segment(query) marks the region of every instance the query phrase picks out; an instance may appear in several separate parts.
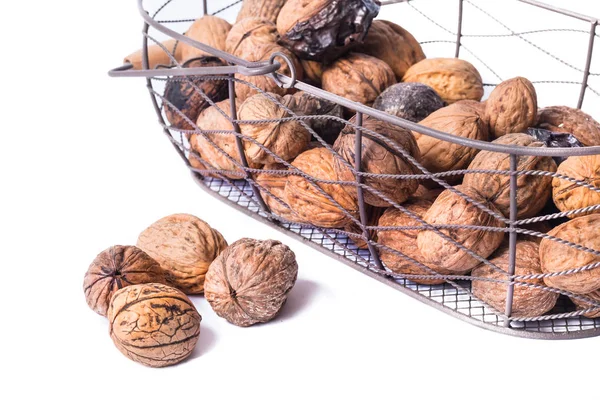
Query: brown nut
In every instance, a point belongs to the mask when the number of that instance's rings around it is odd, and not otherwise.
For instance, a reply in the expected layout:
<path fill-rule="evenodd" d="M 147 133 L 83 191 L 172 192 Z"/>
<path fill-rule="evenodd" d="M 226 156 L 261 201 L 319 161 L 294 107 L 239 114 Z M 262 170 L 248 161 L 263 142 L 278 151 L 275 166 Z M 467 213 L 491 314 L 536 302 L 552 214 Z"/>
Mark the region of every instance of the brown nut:
<path fill-rule="evenodd" d="M 540 221 L 532 223 L 521 225 L 520 228 L 538 233 L 542 233 L 547 234 L 553 227 L 546 221 Z M 520 233 L 518 236 L 519 240 L 528 240 L 533 241 L 539 244 L 541 243 L 542 237 L 531 234 L 524 233 Z"/>
<path fill-rule="evenodd" d="M 180 291 L 171 287 L 156 283 L 128 286 L 116 292 L 112 298 L 108 312 L 109 330 L 110 335 L 115 345 L 124 355 L 132 360 L 151 367 L 164 367 L 178 363 L 188 357 L 192 352 L 199 338 L 201 317 L 188 297 Z"/>
<path fill-rule="evenodd" d="M 548 290 L 544 290 L 545 285 L 542 279 L 516 279 L 517 283 L 541 286 L 543 288 L 535 288 L 517 284 L 514 287 L 511 316 L 516 318 L 541 316 L 552 309 L 556 304 L 559 294 Z M 475 296 L 488 304 L 498 311 L 505 312 L 508 284 L 483 280 L 474 279 L 472 283 L 472 291 Z M 515 275 L 522 275 L 541 274 L 539 251 L 539 245 L 531 241 L 517 241 L 516 246 Z M 486 264 L 482 264 L 471 272 L 472 277 L 497 280 L 508 280 L 508 276 Z M 507 242 L 497 250 L 489 261 L 505 272 L 509 272 L 509 247 Z"/>
<path fill-rule="evenodd" d="M 143 250 L 160 263 L 161 267 L 170 273 L 170 283 L 187 294 L 198 294 L 203 292 L 204 281 L 206 272 L 211 262 L 227 247 L 227 243 L 219 232 L 197 217 L 187 214 L 175 214 L 163 218 L 157 221 L 144 230 L 138 237 L 137 246 Z"/>
<path fill-rule="evenodd" d="M 416 191 L 410 196 L 409 200 L 426 200 L 432 202 L 445 190 L 442 188 L 430 189 L 423 185 L 419 185 Z"/>
<path fill-rule="evenodd" d="M 351 196 L 340 184 L 330 183 L 315 183 L 297 175 L 289 175 L 284 191 L 285 200 L 300 219 L 320 227 L 337 228 L 342 228 L 348 225 L 351 221 L 350 215 L 356 218 L 358 214 L 358 205 L 355 196 Z M 320 180 L 341 181 L 335 171 L 334 166 L 334 160 L 331 151 L 325 148 L 319 147 L 304 152 L 295 159 L 292 165 L 309 176 Z M 318 187 L 333 199 L 339 206 L 321 193 Z"/>
<path fill-rule="evenodd" d="M 237 16 L 236 22 L 252 17 L 264 19 L 274 23 L 276 22 L 281 9 L 287 0 L 243 0 L 242 7 Z"/>
<path fill-rule="evenodd" d="M 298 267 L 294 253 L 289 247 L 275 240 L 258 240 L 245 238 L 235 242 L 224 251 L 211 265 L 207 275 L 205 289 L 205 296 L 213 309 L 218 315 L 235 325 L 243 327 L 272 320 L 280 310 L 284 303 L 297 278 Z"/>
<path fill-rule="evenodd" d="M 321 86 L 322 81 L 322 77 L 323 71 L 325 67 L 322 63 L 318 62 L 318 61 L 306 60 L 301 59 L 300 61 L 306 78 L 311 81 L 317 86 Z"/>
<path fill-rule="evenodd" d="M 387 141 L 376 137 L 364 130 L 362 136 L 361 167 L 364 172 L 379 174 L 419 174 L 420 170 L 393 147 L 398 147 L 405 150 L 412 157 L 418 161 L 420 160 L 420 153 L 416 142 L 411 132 L 405 129 L 365 115 L 362 122 L 363 127 L 377 133 L 387 139 Z M 378 191 L 396 203 L 402 203 L 412 194 L 416 191 L 420 181 L 413 179 L 398 179 L 373 177 L 364 177 L 365 184 Z M 354 168 L 355 162 L 355 128 L 351 125 L 347 125 L 342 131 L 335 143 L 333 149 Z M 356 181 L 355 175 L 342 160 L 335 158 L 334 163 L 336 173 L 343 181 Z M 391 205 L 380 196 L 364 189 L 364 198 L 366 203 L 379 207 L 386 207 Z M 356 186 L 344 185 L 343 189 L 353 196 L 357 197 Z M 353 117 L 350 122 L 355 123 L 357 117 Z"/>
<path fill-rule="evenodd" d="M 359 53 L 351 53 L 346 56 L 339 59 L 325 69 L 322 75 L 322 89 L 346 98 L 350 100 L 362 103 L 366 105 L 372 105 L 376 98 L 388 87 L 396 83 L 396 79 L 392 70 L 385 62 L 374 57 Z"/>
<path fill-rule="evenodd" d="M 455 274 L 451 271 L 442 269 L 427 262 L 421 253 L 417 245 L 417 237 L 420 229 L 400 229 L 398 230 L 383 230 L 379 232 L 377 242 L 382 245 L 399 252 L 408 257 L 443 275 L 450 275 Z M 381 259 L 390 270 L 398 274 L 421 275 L 434 275 L 433 273 L 419 266 L 413 262 L 400 256 L 387 249 L 379 247 L 379 251 Z M 420 222 L 406 213 L 398 209 L 392 207 L 387 209 L 380 219 L 378 225 L 382 227 L 392 227 L 401 228 L 412 227 L 417 228 L 423 226 Z M 426 200 L 419 199 L 407 202 L 402 206 L 420 218 L 423 218 L 432 203 Z M 444 283 L 444 279 L 413 278 L 407 277 L 412 281 L 416 283 L 434 285 Z"/>
<path fill-rule="evenodd" d="M 595 146 L 600 145 L 600 124 L 589 115 L 580 110 L 564 106 L 553 106 L 544 108 L 538 111 L 538 120 L 537 127 L 555 132 L 570 133 L 574 135 L 584 146 Z"/>
<path fill-rule="evenodd" d="M 259 187 L 263 199 L 269 208 L 271 212 L 280 217 L 292 222 L 303 222 L 291 209 L 284 199 L 284 189 L 289 175 L 270 173 L 265 172 L 263 173 L 256 173 L 255 180 Z M 262 169 L 266 171 L 287 171 L 287 167 L 282 164 L 273 163 L 271 164 L 266 164 Z"/>
<path fill-rule="evenodd" d="M 184 35 L 199 42 L 210 46 L 218 50 L 225 51 L 225 40 L 232 26 L 225 20 L 216 16 L 206 15 L 197 19 L 189 28 Z M 178 44 L 181 46 L 182 58 L 185 60 L 201 56 L 212 56 L 214 55 L 182 42 Z"/>
<path fill-rule="evenodd" d="M 453 58 L 433 58 L 429 59 L 425 59 L 413 65 L 407 70 L 402 79 L 403 82 L 419 82 L 427 85 L 433 88 L 440 96 L 445 101 L 449 104 L 466 99 L 480 101 L 484 92 L 481 76 L 475 67 L 470 63 L 464 60 Z"/>
<path fill-rule="evenodd" d="M 517 180 L 517 219 L 533 217 L 543 209 L 551 194 L 552 176 L 518 175 Z M 503 174 L 473 174 L 469 173 L 464 176 L 463 184 L 474 188 L 496 206 L 507 218 L 510 213 L 510 176 Z M 510 154 L 487 151 L 480 151 L 469 165 L 468 170 L 487 170 L 510 171 Z M 556 164 L 552 157 L 526 156 L 517 156 L 517 171 L 541 171 L 556 172 Z M 492 141 L 496 144 L 513 145 L 531 147 L 544 147 L 543 143 L 537 141 L 531 136 L 521 133 L 510 133 Z"/>
<path fill-rule="evenodd" d="M 147 50 L 148 56 L 149 69 L 154 69 L 159 65 L 169 65 L 173 64 L 173 58 L 180 63 L 184 61 L 181 52 L 181 47 L 176 39 L 170 39 L 158 44 L 149 45 Z M 140 49 L 135 52 L 127 56 L 123 60 L 124 64 L 128 63 L 132 65 L 132 69 L 137 70 L 143 70 L 143 49 Z"/>
<path fill-rule="evenodd" d="M 368 243 L 364 239 L 364 233 L 360 226 L 355 223 L 352 223 L 344 228 L 345 231 L 351 233 L 348 236 L 351 241 L 360 249 L 368 249 Z M 367 219 L 366 226 L 376 226 L 379 219 L 383 213 L 386 209 L 385 208 L 368 206 L 367 204 L 366 209 L 366 215 Z M 377 230 L 373 229 L 374 230 L 367 230 L 367 236 L 370 241 L 377 241 L 378 234 Z"/>
<path fill-rule="evenodd" d="M 233 25 L 226 38 L 225 47 L 227 52 L 237 56 L 247 54 L 251 48 L 264 44 L 276 43 L 279 37 L 275 24 L 267 20 L 255 17 L 250 17 L 239 20 Z"/>
<path fill-rule="evenodd" d="M 489 128 L 490 134 L 497 138 L 509 133 L 516 133 L 525 132 L 527 128 L 535 125 L 537 116 L 537 97 L 535 89 L 531 82 L 525 78 L 521 77 L 517 77 L 501 82 L 491 93 L 486 103 L 486 113 L 489 124 Z"/>
<path fill-rule="evenodd" d="M 585 300 L 573 297 L 570 297 L 571 301 L 577 306 L 577 310 L 585 310 L 597 307 L 596 305 L 592 303 Z M 600 302 L 600 291 L 596 291 L 583 295 L 579 295 L 596 303 Z M 596 308 L 595 310 L 592 310 L 583 314 L 586 318 L 596 318 L 600 317 L 600 308 Z"/>
<path fill-rule="evenodd" d="M 579 250 L 551 239 L 545 238 L 541 240 L 540 249 L 541 266 L 544 273 L 561 272 L 600 262 L 600 256 L 583 250 Z M 592 214 L 573 219 L 558 226 L 547 234 L 600 252 L 600 214 Z M 600 268 L 544 278 L 546 285 L 578 294 L 585 294 L 600 289 Z"/>
<path fill-rule="evenodd" d="M 561 178 L 555 177 L 552 181 L 552 191 L 553 199 L 555 204 L 561 212 L 571 211 L 600 204 L 600 193 L 592 190 L 588 188 Z M 600 190 L 600 155 L 590 155 L 592 156 L 569 157 L 558 166 L 557 173 L 578 180 L 582 181 Z M 585 215 L 584 213 L 568 215 L 570 218 Z M 594 213 L 600 213 L 597 209 Z"/>
<path fill-rule="evenodd" d="M 167 283 L 168 273 L 153 259 L 143 251 L 134 246 L 123 246 L 117 245 L 109 248 L 100 253 L 93 261 L 85 274 L 83 286 L 87 304 L 94 311 L 102 316 L 106 316 L 111 298 L 116 291 L 128 285 L 153 282 L 160 283 Z"/>
<path fill-rule="evenodd" d="M 392 22 L 384 20 L 374 20 L 363 43 L 357 45 L 355 51 L 373 56 L 387 63 L 392 69 L 397 79 L 400 81 L 410 66 L 424 59 L 425 55 L 420 45 L 413 35 L 400 26 Z"/>
<path fill-rule="evenodd" d="M 435 201 L 423 218 L 428 224 L 454 224 L 504 228 L 504 223 L 494 217 L 458 195 L 449 190 L 445 190 Z M 449 270 L 458 273 L 466 273 L 478 265 L 480 261 L 474 257 L 434 231 L 420 231 L 416 242 L 426 262 L 431 263 L 433 269 Z M 483 230 L 470 228 L 453 228 L 451 229 L 438 229 L 444 234 L 481 257 L 486 258 L 496 250 L 502 242 L 504 235 L 502 231 Z M 455 189 L 484 205 L 494 212 L 499 213 L 496 207 L 475 190 L 467 186 L 459 185 Z"/>

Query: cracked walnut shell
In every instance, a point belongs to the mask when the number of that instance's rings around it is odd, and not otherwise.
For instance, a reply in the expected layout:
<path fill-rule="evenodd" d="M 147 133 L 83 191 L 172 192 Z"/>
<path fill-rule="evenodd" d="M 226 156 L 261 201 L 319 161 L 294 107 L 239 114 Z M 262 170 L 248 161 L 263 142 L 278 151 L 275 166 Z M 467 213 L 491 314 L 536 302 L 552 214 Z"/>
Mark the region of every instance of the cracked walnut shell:
<path fill-rule="evenodd" d="M 596 146 L 600 145 L 600 124 L 589 115 L 580 110 L 564 106 L 553 106 L 541 109 L 538 113 L 538 120 L 537 127 L 555 132 L 570 133 L 576 137 L 584 146 Z"/>
<path fill-rule="evenodd" d="M 85 275 L 83 287 L 87 303 L 91 309 L 102 316 L 106 316 L 111 298 L 116 291 L 129 285 L 154 282 L 159 283 L 167 283 L 167 273 L 158 263 L 142 250 L 134 246 L 124 246 L 116 245 L 103 251 L 94 259 Z"/>
<path fill-rule="evenodd" d="M 502 82 L 492 91 L 486 102 L 486 117 L 488 121 L 490 134 L 497 138 L 510 133 L 518 133 L 525 132 L 527 128 L 535 125 L 537 117 L 537 97 L 535 89 L 531 82 L 525 78 L 521 77 L 517 77 Z"/>
<path fill-rule="evenodd" d="M 137 246 L 142 249 L 160 263 L 161 267 L 167 270 L 170 274 L 170 283 L 188 294 L 199 294 L 203 292 L 205 275 L 210 264 L 227 246 L 227 242 L 219 232 L 197 217 L 187 214 L 175 214 L 163 218 L 157 221 L 144 230 L 139 236 Z"/>
<path fill-rule="evenodd" d="M 225 51 L 225 40 L 232 26 L 225 20 L 216 16 L 206 15 L 195 20 L 184 35 L 189 38 L 212 47 L 218 50 Z M 187 60 L 201 56 L 214 56 L 214 55 L 182 42 L 178 44 L 181 46 L 181 51 L 183 60 Z"/>
<path fill-rule="evenodd" d="M 191 301 L 180 291 L 169 286 L 156 283 L 128 286 L 116 292 L 111 301 L 108 313 L 109 327 L 109 333 L 115 345 L 124 355 L 132 360 L 151 367 L 163 367 L 175 364 L 188 357 L 192 352 L 199 338 L 201 317 Z"/>
<path fill-rule="evenodd" d="M 591 190 L 591 189 L 555 176 L 552 181 L 554 203 L 558 208 L 562 212 L 570 211 L 597 205 L 600 205 L 600 192 Z M 589 156 L 575 156 L 569 157 L 558 166 L 557 173 L 582 181 L 600 191 L 600 155 L 593 155 Z M 585 213 L 569 214 L 569 218 L 585 215 Z M 597 209 L 594 213 L 600 213 Z"/>
<path fill-rule="evenodd" d="M 244 327 L 269 321 L 275 317 L 285 302 L 290 291 L 294 285 L 297 277 L 298 267 L 294 253 L 289 247 L 275 240 L 258 240 L 245 238 L 235 242 L 224 251 L 211 265 L 207 275 L 205 289 L 205 296 L 213 309 L 218 315 L 235 325 Z"/>

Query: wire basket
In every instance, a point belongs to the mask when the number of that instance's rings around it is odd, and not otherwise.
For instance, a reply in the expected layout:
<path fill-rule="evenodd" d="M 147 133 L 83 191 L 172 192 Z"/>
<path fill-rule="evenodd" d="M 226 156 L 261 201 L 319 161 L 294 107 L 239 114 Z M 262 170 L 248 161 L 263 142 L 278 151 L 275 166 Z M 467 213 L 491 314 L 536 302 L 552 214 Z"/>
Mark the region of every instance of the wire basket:
<path fill-rule="evenodd" d="M 521 275 L 515 274 L 516 237 L 542 238 L 600 257 L 600 249 L 593 249 L 530 229 L 530 224 L 542 221 L 564 222 L 569 215 L 581 215 L 600 209 L 600 204 L 564 213 L 547 207 L 544 215 L 525 219 L 517 219 L 517 179 L 524 174 L 557 177 L 600 193 L 599 189 L 585 182 L 547 171 L 517 171 L 518 158 L 524 156 L 564 157 L 600 154 L 600 146 L 573 148 L 538 148 L 499 144 L 462 138 L 428 128 L 335 95 L 297 79 L 294 64 L 284 54 L 274 54 L 268 61 L 251 63 L 179 34 L 202 13 L 230 16 L 241 6 L 241 0 L 210 12 L 206 0 L 195 14 L 190 15 L 190 8 L 201 4 L 186 0 L 174 0 L 148 5 L 151 1 L 138 0 L 140 13 L 144 20 L 142 69 L 134 69 L 131 63 L 110 71 L 111 76 L 144 76 L 160 123 L 167 137 L 191 171 L 196 182 L 209 193 L 235 208 L 380 281 L 427 304 L 480 327 L 522 337 L 553 339 L 578 338 L 600 335 L 600 319 L 583 317 L 600 311 L 600 302 L 595 294 L 583 295 L 532 283 L 532 279 L 580 273 L 600 267 L 598 262 L 558 273 Z M 497 18 L 493 9 L 499 2 L 457 0 L 453 13 L 439 12 L 430 0 L 382 2 L 381 16 L 386 16 L 386 7 L 393 7 L 394 15 L 412 14 L 411 18 L 394 21 L 403 25 L 405 21 L 429 25 L 428 36 L 420 41 L 428 56 L 464 56 L 481 70 L 487 93 L 502 80 L 500 73 L 494 69 L 494 59 L 507 56 L 499 50 L 501 44 L 510 41 L 513 55 L 522 46 L 521 53 L 529 56 L 531 61 L 510 65 L 517 70 L 503 73 L 504 77 L 520 75 L 519 69 L 538 63 L 538 67 L 524 76 L 540 78 L 532 81 L 543 99 L 545 93 L 560 90 L 562 102 L 594 113 L 600 103 L 600 91 L 594 89 L 595 79 L 600 83 L 600 73 L 592 72 L 593 46 L 596 35 L 596 19 L 529 0 L 502 2 L 502 7 L 533 8 L 537 16 L 553 26 L 519 30 Z M 391 152 L 412 162 L 421 173 L 401 176 L 385 176 L 386 179 L 433 181 L 504 223 L 505 227 L 495 229 L 503 233 L 508 243 L 510 265 L 506 272 L 445 234 L 458 229 L 485 230 L 490 228 L 471 225 L 438 226 L 430 224 L 366 183 L 366 178 L 380 176 L 361 171 L 361 143 L 364 137 L 388 143 Z M 362 126 L 363 118 L 375 118 L 446 142 L 481 150 L 510 155 L 510 169 L 478 171 L 485 174 L 510 176 L 510 215 L 501 215 L 445 182 L 449 177 L 471 173 L 467 170 L 432 174 L 400 147 L 379 134 Z M 279 157 L 259 142 L 241 133 L 239 124 L 256 124 L 295 120 L 311 133 L 313 142 L 340 158 L 330 145 L 311 128 L 312 120 L 334 119 L 343 126 L 355 128 L 355 167 L 346 163 L 357 180 L 350 182 L 319 179 L 305 173 Z M 468 275 L 442 275 L 406 255 L 375 241 L 373 232 L 404 230 L 430 230 L 502 275 L 500 280 Z M 164 89 L 167 80 L 186 80 L 207 103 L 214 105 L 213 101 L 193 83 L 191 77 L 195 80 L 226 80 L 230 109 L 220 113 L 231 122 L 231 130 L 204 130 L 187 117 L 191 129 L 181 129 L 168 124 L 164 113 L 167 108 L 186 118 L 179 108 L 165 98 Z M 356 229 L 324 228 L 272 213 L 267 203 L 289 208 L 288 204 L 256 179 L 260 176 L 301 176 L 315 190 L 347 214 Z M 339 117 L 296 114 L 277 98 L 266 93 L 239 76 L 263 76 L 273 79 L 279 87 L 294 89 L 339 105 L 356 114 L 353 122 Z M 238 118 L 234 101 L 236 85 L 247 85 L 266 96 L 286 112 L 282 119 L 245 121 Z M 536 317 L 516 317 L 512 315 L 514 292 L 519 286 L 559 294 L 556 306 L 544 315 Z M 364 197 L 367 192 L 385 199 L 393 207 L 418 222 L 417 226 L 380 226 L 370 221 Z M 173 55 L 177 45 L 182 42 L 227 61 L 228 66 L 183 68 Z M 472 294 L 472 281 L 494 281 L 506 286 L 506 306 L 499 310 Z M 199 136 L 236 167 L 234 171 L 215 168 L 192 151 L 188 137 Z M 325 184 L 352 185 L 356 188 L 358 210 L 351 214 L 323 189 Z M 261 169 L 248 163 L 244 150 L 245 142 L 250 142 L 284 165 L 285 169 Z M 423 274 L 418 275 L 394 273 L 383 264 L 379 256 L 385 250 L 419 267 Z M 562 38 L 584 54 L 578 59 L 558 55 L 538 38 L 545 36 Z M 159 45 L 169 57 L 169 64 L 150 67 L 148 51 L 150 45 Z M 470 17 L 489 20 L 490 32 L 468 32 Z M 554 63 L 565 71 L 560 77 L 546 77 L 539 63 Z M 237 153 L 232 155 L 216 144 L 214 139 L 225 136 L 233 138 Z M 165 36 L 177 40 L 175 47 L 168 48 L 161 43 Z M 275 72 L 286 62 L 292 74 L 287 76 Z M 429 279 L 443 280 L 442 284 L 433 285 L 420 283 Z M 569 298 L 579 299 L 580 307 L 576 307 Z"/>

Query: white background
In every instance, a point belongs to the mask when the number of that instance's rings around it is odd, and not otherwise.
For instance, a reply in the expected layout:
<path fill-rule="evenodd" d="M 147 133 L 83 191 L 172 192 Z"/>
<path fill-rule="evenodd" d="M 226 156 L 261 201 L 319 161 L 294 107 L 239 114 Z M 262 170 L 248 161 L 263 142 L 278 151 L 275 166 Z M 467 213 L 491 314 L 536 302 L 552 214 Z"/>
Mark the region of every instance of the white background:
<path fill-rule="evenodd" d="M 504 398 L 597 398 L 599 339 L 567 341 L 542 341 L 514 338 L 476 328 L 418 302 L 222 204 L 199 189 L 159 128 L 142 79 L 109 79 L 106 72 L 141 44 L 141 23 L 134 0 L 11 2 L 2 12 L 2 136 L 0 144 L 0 188 L 1 352 L 0 398 L 28 398 L 205 398 L 275 399 L 298 398 Z M 166 369 L 149 369 L 124 358 L 110 341 L 106 320 L 87 309 L 81 285 L 85 270 L 97 253 L 114 244 L 134 244 L 140 231 L 160 217 L 177 212 L 194 213 L 221 231 L 230 243 L 243 237 L 280 239 L 296 252 L 300 268 L 299 279 L 282 314 L 271 324 L 239 329 L 216 316 L 202 297 L 192 299 L 203 317 L 201 340 L 189 361 Z M 505 79 L 525 69 L 562 77 L 548 63 L 524 61 L 517 48 L 497 44 L 498 52 L 487 50 L 494 64 L 506 68 Z M 555 1 L 551 3 L 600 16 L 598 1 Z M 528 17 L 530 21 L 547 21 L 547 14 L 528 7 L 529 14 L 518 14 L 503 6 L 506 18 Z M 561 103 L 573 104 L 570 88 L 550 87 Z M 420 41 L 428 32 L 419 33 L 419 20 L 406 17 L 405 23 Z M 400 7 L 382 15 L 404 25 Z M 571 60 L 581 66 L 584 57 L 579 55 Z M 528 49 L 532 56 L 543 57 Z"/>

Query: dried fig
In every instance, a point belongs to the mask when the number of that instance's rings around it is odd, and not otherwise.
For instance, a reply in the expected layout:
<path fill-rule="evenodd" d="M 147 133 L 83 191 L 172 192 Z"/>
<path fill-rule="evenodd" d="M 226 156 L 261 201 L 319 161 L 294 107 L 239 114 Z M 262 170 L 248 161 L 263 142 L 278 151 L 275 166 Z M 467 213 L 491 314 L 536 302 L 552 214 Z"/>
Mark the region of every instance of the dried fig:
<path fill-rule="evenodd" d="M 287 0 L 243 0 L 242 7 L 237 16 L 236 22 L 252 17 L 262 18 L 274 23 L 276 22 L 281 9 Z"/>
<path fill-rule="evenodd" d="M 225 40 L 232 26 L 224 19 L 214 16 L 206 15 L 197 19 L 189 28 L 184 35 L 199 42 L 210 46 L 218 50 L 225 51 Z M 192 58 L 203 56 L 213 56 L 213 54 L 208 53 L 192 46 L 182 42 L 180 43 L 182 56 L 183 60 L 188 60 Z"/>
<path fill-rule="evenodd" d="M 264 44 L 275 44 L 279 37 L 274 23 L 264 19 L 255 17 L 250 17 L 239 20 L 233 25 L 226 38 L 225 45 L 226 51 L 236 56 L 246 54 L 254 47 Z"/>
<path fill-rule="evenodd" d="M 486 113 L 489 124 L 489 128 L 490 134 L 497 138 L 509 133 L 518 133 L 525 132 L 528 127 L 535 125 L 537 114 L 537 97 L 535 89 L 531 82 L 525 78 L 521 77 L 517 77 L 505 81 L 498 85 L 491 93 L 486 103 Z"/>
<path fill-rule="evenodd" d="M 544 108 L 538 111 L 538 120 L 537 127 L 555 132 L 569 133 L 574 135 L 584 146 L 595 146 L 600 145 L 600 124 L 589 115 L 580 110 L 564 106 L 553 106 Z"/>
<path fill-rule="evenodd" d="M 556 177 L 552 181 L 552 189 L 553 199 L 555 204 L 561 212 L 571 211 L 600 204 L 600 192 L 592 190 L 588 188 L 572 182 Z M 557 173 L 582 181 L 600 190 L 600 155 L 593 155 L 591 156 L 570 157 L 558 166 Z M 585 215 L 581 213 L 569 215 L 570 218 Z M 596 210 L 595 213 L 600 213 L 600 210 Z"/>
<path fill-rule="evenodd" d="M 443 107 L 445 103 L 433 89 L 426 85 L 418 83 L 397 83 L 384 90 L 376 99 L 373 105 L 374 108 L 413 122 L 419 122 L 435 111 Z"/>

